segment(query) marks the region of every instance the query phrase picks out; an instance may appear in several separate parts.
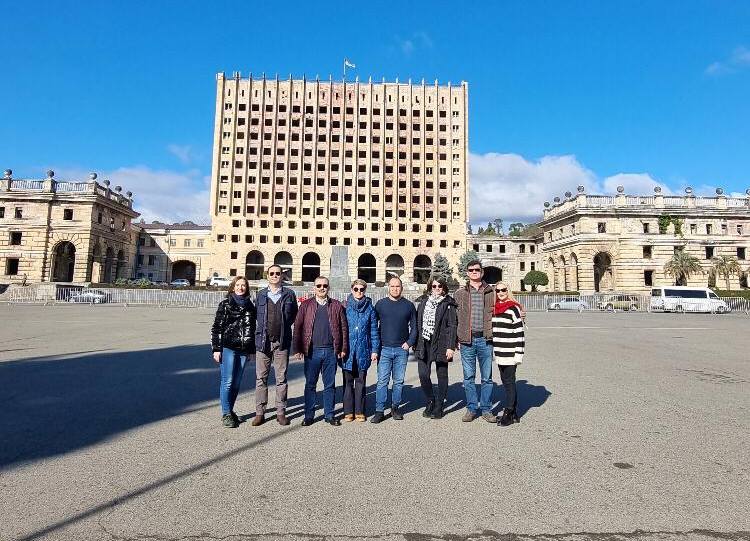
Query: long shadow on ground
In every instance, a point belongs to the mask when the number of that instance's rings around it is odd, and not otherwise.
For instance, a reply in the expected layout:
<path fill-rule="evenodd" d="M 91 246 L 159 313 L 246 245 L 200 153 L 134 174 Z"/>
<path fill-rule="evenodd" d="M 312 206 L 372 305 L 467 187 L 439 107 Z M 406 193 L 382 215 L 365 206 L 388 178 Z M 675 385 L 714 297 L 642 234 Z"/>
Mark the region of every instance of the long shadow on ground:
<path fill-rule="evenodd" d="M 2 388 L 0 402 L 0 469 L 16 463 L 31 461 L 67 453 L 96 443 L 124 431 L 206 407 L 215 408 L 218 422 L 219 369 L 211 358 L 211 349 L 203 344 L 150 350 L 29 359 L 0 363 L 0 380 Z M 242 382 L 243 393 L 237 401 L 242 410 L 254 410 L 252 391 L 255 385 L 255 364 L 248 362 Z M 303 377 L 302 363 L 289 363 L 288 382 Z M 275 400 L 273 372 L 269 379 L 269 400 Z M 202 403 L 212 401 L 210 407 Z"/>

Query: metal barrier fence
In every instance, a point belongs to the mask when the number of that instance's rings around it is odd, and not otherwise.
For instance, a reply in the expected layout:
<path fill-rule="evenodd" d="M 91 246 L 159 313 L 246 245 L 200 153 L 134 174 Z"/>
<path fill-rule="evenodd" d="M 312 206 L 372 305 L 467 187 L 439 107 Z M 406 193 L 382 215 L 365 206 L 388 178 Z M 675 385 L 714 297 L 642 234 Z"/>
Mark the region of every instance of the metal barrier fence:
<path fill-rule="evenodd" d="M 12 287 L 0 296 L 0 302 L 27 304 L 31 303 L 52 304 L 61 303 L 116 304 L 127 306 L 148 305 L 162 307 L 214 308 L 226 295 L 226 290 L 135 289 L 113 288 L 86 288 L 79 286 L 64 286 L 52 284 L 37 284 L 24 287 Z M 719 313 L 728 312 L 750 314 L 750 300 L 739 297 L 718 297 L 714 299 L 704 299 L 675 297 L 653 298 L 649 295 L 616 293 L 581 295 L 543 294 L 519 294 L 515 297 L 527 312 L 549 311 L 600 312 L 690 312 Z M 376 302 L 387 295 L 387 287 L 370 287 L 366 293 Z M 291 286 L 298 298 L 304 298 L 314 295 L 310 286 Z M 403 295 L 414 302 L 424 293 L 420 290 L 406 290 Z M 349 290 L 334 290 L 329 293 L 334 299 L 345 300 Z"/>

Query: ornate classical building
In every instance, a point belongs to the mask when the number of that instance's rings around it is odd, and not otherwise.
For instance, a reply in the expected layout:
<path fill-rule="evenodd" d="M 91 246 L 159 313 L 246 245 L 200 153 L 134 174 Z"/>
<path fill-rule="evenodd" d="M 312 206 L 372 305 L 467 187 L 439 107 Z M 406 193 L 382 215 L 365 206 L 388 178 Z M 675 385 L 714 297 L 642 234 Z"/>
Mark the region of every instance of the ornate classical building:
<path fill-rule="evenodd" d="M 143 222 L 132 224 L 137 236 L 135 278 L 145 278 L 154 282 L 170 282 L 176 279 L 187 279 L 193 284 L 204 282 L 208 277 L 206 262 L 210 253 L 211 227 L 188 222 L 166 224 L 158 222 L 147 223 Z"/>
<path fill-rule="evenodd" d="M 484 278 L 489 284 L 504 280 L 514 292 L 526 289 L 522 281 L 527 272 L 534 270 L 544 270 L 544 258 L 539 245 L 541 238 L 537 239 L 532 238 L 505 236 L 472 234 L 467 236 L 467 248 L 474 251 L 478 254 L 484 268 Z M 545 290 L 541 286 L 539 290 Z"/>
<path fill-rule="evenodd" d="M 646 292 L 653 285 L 674 285 L 675 278 L 664 274 L 664 266 L 673 256 L 676 251 L 683 250 L 699 260 L 703 271 L 690 276 L 688 285 L 706 286 L 712 278 L 713 257 L 726 255 L 737 259 L 743 271 L 731 278 L 730 288 L 747 287 L 748 251 L 750 244 L 750 189 L 747 197 L 726 197 L 719 188 L 715 197 L 697 197 L 689 187 L 684 196 L 663 195 L 658 187 L 651 196 L 630 195 L 620 186 L 616 195 L 588 195 L 581 186 L 575 195 L 568 192 L 563 200 L 556 197 L 553 204 L 545 203 L 543 219 L 538 225 L 543 230 L 542 249 L 551 290 L 579 290 L 583 292 L 616 291 Z M 716 277 L 717 286 L 726 287 L 722 278 Z"/>
<path fill-rule="evenodd" d="M 211 198 L 212 246 L 207 272 L 261 279 L 263 269 L 272 262 L 282 264 L 293 281 L 309 281 L 319 274 L 329 274 L 332 246 L 343 246 L 348 250 L 349 274 L 371 282 L 384 281 L 389 274 L 404 274 L 407 280 L 426 281 L 435 253 L 443 253 L 454 266 L 465 249 L 468 214 L 468 85 L 357 82 L 253 78 L 242 79 L 238 72 L 230 79 L 219 73 L 217 79 Z"/>
<path fill-rule="evenodd" d="M 11 170 L 6 170 L 0 182 L 0 279 L 4 282 L 98 282 L 113 281 L 118 277 L 131 277 L 134 243 L 130 224 L 139 214 L 132 209 L 132 193 L 123 194 L 119 185 L 111 189 L 106 179 L 103 185 L 96 181 L 96 174 L 92 174 L 89 182 L 57 181 L 49 170 L 46 179 L 13 179 Z"/>

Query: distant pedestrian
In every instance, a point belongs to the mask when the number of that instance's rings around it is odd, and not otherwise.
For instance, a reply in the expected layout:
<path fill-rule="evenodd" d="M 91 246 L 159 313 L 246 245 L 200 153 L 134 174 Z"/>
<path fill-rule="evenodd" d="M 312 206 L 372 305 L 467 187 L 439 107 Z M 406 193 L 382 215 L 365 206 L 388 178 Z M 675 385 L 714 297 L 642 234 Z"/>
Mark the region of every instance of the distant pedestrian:
<path fill-rule="evenodd" d="M 239 392 L 241 379 L 248 356 L 255 354 L 256 309 L 249 296 L 249 285 L 245 276 L 237 276 L 231 282 L 228 289 L 227 297 L 219 303 L 211 331 L 211 338 L 214 361 L 220 365 L 220 397 L 223 427 L 234 428 L 239 427 L 239 419 L 233 409 Z"/>
<path fill-rule="evenodd" d="M 495 286 L 496 300 L 493 312 L 492 324 L 494 357 L 500 371 L 502 381 L 505 391 L 505 402 L 502 415 L 497 422 L 503 427 L 520 421 L 517 412 L 516 367 L 522 363 L 525 349 L 525 336 L 521 305 L 513 297 L 506 283 L 498 282 Z"/>
<path fill-rule="evenodd" d="M 305 388 L 304 394 L 305 408 L 302 426 L 308 426 L 313 423 L 316 403 L 316 388 L 321 372 L 324 386 L 323 401 L 325 421 L 333 426 L 340 426 L 340 421 L 334 417 L 335 395 L 335 378 L 337 362 L 345 357 L 348 351 L 348 328 L 345 309 L 340 302 L 328 296 L 329 286 L 329 279 L 321 276 L 315 279 L 315 294 L 300 305 L 294 326 L 293 350 L 297 359 L 304 358 Z"/>
<path fill-rule="evenodd" d="M 376 390 L 376 411 L 371 419 L 371 423 L 381 423 L 385 418 L 384 412 L 388 397 L 388 388 L 391 377 L 393 381 L 391 407 L 391 415 L 394 420 L 403 420 L 403 413 L 399 410 L 409 351 L 415 345 L 417 336 L 416 310 L 412 302 L 402 297 L 403 284 L 398 277 L 392 277 L 388 283 L 388 296 L 378 301 L 375 307 L 380 323 L 381 352 L 379 357 L 377 371 L 378 378 Z"/>
<path fill-rule="evenodd" d="M 466 286 L 455 292 L 455 299 L 458 305 L 458 339 L 462 363 L 467 410 L 462 418 L 463 422 L 470 422 L 480 416 L 488 422 L 495 423 L 496 418 L 492 411 L 492 395 L 494 387 L 492 377 L 492 351 L 491 347 L 492 335 L 491 321 L 495 301 L 494 288 L 483 280 L 483 269 L 480 261 L 475 260 L 468 263 L 466 268 L 468 279 Z M 476 382 L 476 369 L 478 363 L 481 381 L 479 398 L 477 397 Z"/>
<path fill-rule="evenodd" d="M 365 295 L 367 284 L 364 280 L 358 279 L 352 283 L 351 292 L 347 299 L 346 310 L 349 333 L 349 343 L 348 354 L 342 363 L 344 387 L 343 398 L 344 421 L 358 421 L 363 423 L 366 419 L 365 405 L 366 387 L 366 375 L 371 363 L 377 361 L 380 348 L 380 335 L 377 316 L 370 298 Z"/>
<path fill-rule="evenodd" d="M 298 304 L 294 291 L 282 285 L 282 268 L 275 264 L 268 267 L 267 272 L 268 286 L 259 290 L 256 299 L 257 308 L 256 345 L 257 349 L 256 360 L 256 387 L 255 391 L 256 415 L 251 424 L 256 427 L 264 422 L 268 399 L 268 379 L 272 362 L 274 367 L 276 387 L 275 395 L 276 401 L 276 420 L 281 425 L 288 425 L 289 421 L 286 416 L 287 394 L 287 372 L 292 336 L 292 327 L 298 311 Z"/>
<path fill-rule="evenodd" d="M 417 361 L 420 382 L 426 401 L 426 407 L 422 416 L 437 419 L 443 418 L 444 406 L 448 388 L 448 363 L 452 361 L 457 345 L 457 304 L 448 293 L 447 283 L 443 277 L 434 277 L 429 280 L 429 296 L 424 297 L 417 310 L 417 341 L 414 354 Z M 438 383 L 437 396 L 435 396 L 430 374 L 432 364 L 434 364 Z"/>

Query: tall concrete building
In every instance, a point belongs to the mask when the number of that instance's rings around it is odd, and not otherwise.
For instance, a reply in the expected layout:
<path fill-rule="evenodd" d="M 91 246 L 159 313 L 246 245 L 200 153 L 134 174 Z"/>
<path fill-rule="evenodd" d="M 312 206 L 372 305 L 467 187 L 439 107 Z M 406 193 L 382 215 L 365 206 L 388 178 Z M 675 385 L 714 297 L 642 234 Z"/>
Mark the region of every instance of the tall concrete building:
<path fill-rule="evenodd" d="M 242 78 L 238 72 L 231 79 L 219 72 L 217 80 L 211 196 L 212 246 L 208 272 L 226 275 L 246 274 L 250 279 L 261 279 L 263 268 L 273 262 L 281 264 L 292 281 L 311 281 L 318 273 L 329 274 L 333 246 L 348 247 L 349 275 L 373 282 L 385 281 L 389 274 L 403 275 L 407 281 L 425 282 L 436 253 L 444 254 L 454 266 L 465 249 L 468 217 L 468 85 L 464 82 L 458 85 L 360 82 L 253 78 Z"/>

